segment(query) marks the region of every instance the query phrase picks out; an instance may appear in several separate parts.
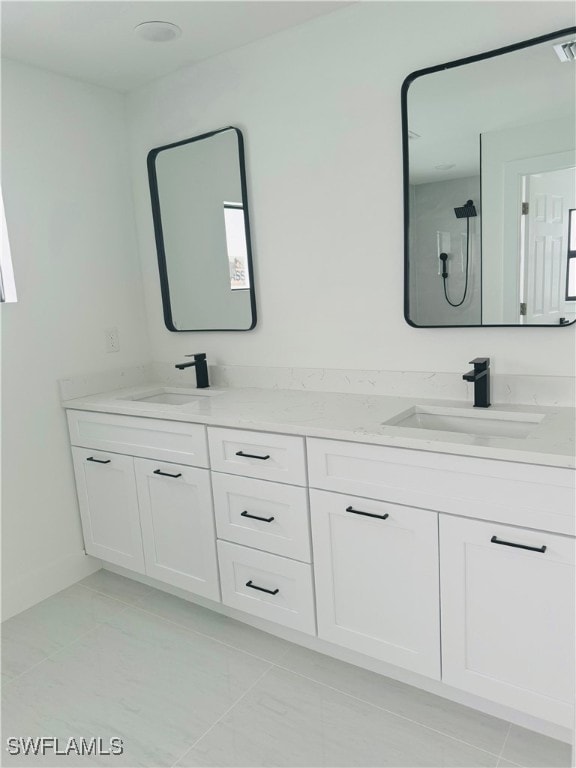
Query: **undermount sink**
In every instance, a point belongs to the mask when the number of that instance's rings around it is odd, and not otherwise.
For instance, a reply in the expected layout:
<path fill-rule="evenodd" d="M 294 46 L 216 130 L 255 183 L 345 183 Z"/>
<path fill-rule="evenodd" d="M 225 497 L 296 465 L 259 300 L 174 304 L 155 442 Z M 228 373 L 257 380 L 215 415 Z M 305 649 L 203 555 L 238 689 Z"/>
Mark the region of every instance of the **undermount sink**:
<path fill-rule="evenodd" d="M 170 405 L 182 405 L 192 403 L 199 403 L 203 398 L 217 395 L 219 392 L 212 390 L 186 390 L 175 388 L 161 387 L 144 393 L 140 395 L 122 399 L 146 403 Z"/>
<path fill-rule="evenodd" d="M 445 408 L 433 406 L 424 406 L 416 405 L 382 424 L 385 426 L 393 426 L 418 429 L 460 433 L 470 435 L 490 437 L 526 438 L 544 418 L 544 414 L 534 413 L 506 412 L 489 410 L 483 411 L 468 411 L 458 408 Z"/>

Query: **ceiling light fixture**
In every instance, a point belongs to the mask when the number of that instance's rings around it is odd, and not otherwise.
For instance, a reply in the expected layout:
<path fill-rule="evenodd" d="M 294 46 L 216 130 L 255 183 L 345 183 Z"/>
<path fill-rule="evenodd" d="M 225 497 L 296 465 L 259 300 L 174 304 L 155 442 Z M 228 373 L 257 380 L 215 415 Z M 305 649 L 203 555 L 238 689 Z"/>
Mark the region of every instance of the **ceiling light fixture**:
<path fill-rule="evenodd" d="M 182 31 L 180 27 L 172 23 L 164 21 L 149 21 L 137 25 L 133 30 L 138 36 L 147 41 L 159 43 L 173 41 L 182 35 Z"/>

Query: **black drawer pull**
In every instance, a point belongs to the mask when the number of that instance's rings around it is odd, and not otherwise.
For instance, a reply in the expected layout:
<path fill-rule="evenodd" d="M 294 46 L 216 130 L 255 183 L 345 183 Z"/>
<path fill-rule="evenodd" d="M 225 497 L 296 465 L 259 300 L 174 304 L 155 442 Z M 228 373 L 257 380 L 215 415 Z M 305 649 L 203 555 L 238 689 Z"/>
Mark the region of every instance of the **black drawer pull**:
<path fill-rule="evenodd" d="M 541 553 L 545 553 L 547 549 L 546 545 L 539 547 L 535 547 L 506 541 L 500 540 L 496 536 L 492 536 L 491 543 L 517 548 L 523 549 L 527 550 Z"/>
<path fill-rule="evenodd" d="M 264 456 L 249 454 L 242 451 L 239 451 L 235 453 L 237 456 L 256 459 L 263 460 L 268 460 L 270 457 L 270 455 L 266 455 Z"/>
<path fill-rule="evenodd" d="M 182 476 L 182 473 L 174 474 L 164 472 L 158 469 L 153 471 L 154 474 L 168 477 L 173 478 L 178 478 Z"/>
<path fill-rule="evenodd" d="M 105 460 L 98 459 L 94 457 L 89 457 L 85 460 L 92 462 L 102 464 L 106 464 L 111 463 L 111 459 Z"/>
<path fill-rule="evenodd" d="M 370 517 L 384 520 L 388 518 L 390 514 L 386 513 L 384 515 L 380 515 L 372 513 L 356 510 L 352 506 L 346 507 L 346 511 L 351 513 Z"/>
<path fill-rule="evenodd" d="M 257 520 L 262 521 L 267 523 L 271 523 L 275 519 L 273 516 L 268 518 L 265 518 L 250 514 L 246 510 L 241 513 L 241 516 L 248 518 Z"/>
<path fill-rule="evenodd" d="M 271 590 L 254 585 L 250 579 L 246 584 L 245 586 L 268 594 L 274 595 L 278 594 L 279 590 L 277 587 L 275 590 Z"/>

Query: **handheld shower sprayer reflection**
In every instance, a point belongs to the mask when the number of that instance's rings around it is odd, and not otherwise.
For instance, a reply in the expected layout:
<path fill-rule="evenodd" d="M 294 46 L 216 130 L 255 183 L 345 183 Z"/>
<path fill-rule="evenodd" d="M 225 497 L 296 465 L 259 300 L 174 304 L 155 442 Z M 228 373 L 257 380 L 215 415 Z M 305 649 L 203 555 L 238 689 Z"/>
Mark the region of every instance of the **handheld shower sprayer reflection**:
<path fill-rule="evenodd" d="M 462 298 L 459 302 L 452 302 L 448 296 L 447 288 L 448 270 L 447 261 L 448 263 L 448 254 L 444 253 L 440 253 L 439 257 L 442 262 L 442 269 L 441 274 L 445 299 L 453 307 L 460 307 L 464 302 L 468 293 L 469 277 L 470 245 L 470 218 L 477 217 L 477 211 L 472 199 L 468 199 L 463 206 L 453 208 L 457 219 L 466 218 L 466 251 L 464 292 Z"/>

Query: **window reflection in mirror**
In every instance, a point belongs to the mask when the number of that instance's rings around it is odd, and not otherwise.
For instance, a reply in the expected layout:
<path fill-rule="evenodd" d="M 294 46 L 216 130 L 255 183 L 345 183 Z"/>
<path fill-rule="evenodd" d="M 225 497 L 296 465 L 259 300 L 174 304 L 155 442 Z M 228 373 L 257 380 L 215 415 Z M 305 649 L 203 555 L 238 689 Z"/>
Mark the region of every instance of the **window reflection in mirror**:
<path fill-rule="evenodd" d="M 534 325 L 564 325 L 576 319 L 576 304 L 569 298 L 570 266 L 568 242 L 569 211 L 576 207 L 576 62 L 567 58 L 561 60 L 555 46 L 576 39 L 576 29 L 570 29 L 500 51 L 412 73 L 403 86 L 403 119 L 405 156 L 406 254 L 405 308 L 407 321 L 417 326 Z"/>
<path fill-rule="evenodd" d="M 229 262 L 231 290 L 245 290 L 250 288 L 247 247 L 244 220 L 244 209 L 241 203 L 224 202 L 224 217 L 228 262 Z"/>

